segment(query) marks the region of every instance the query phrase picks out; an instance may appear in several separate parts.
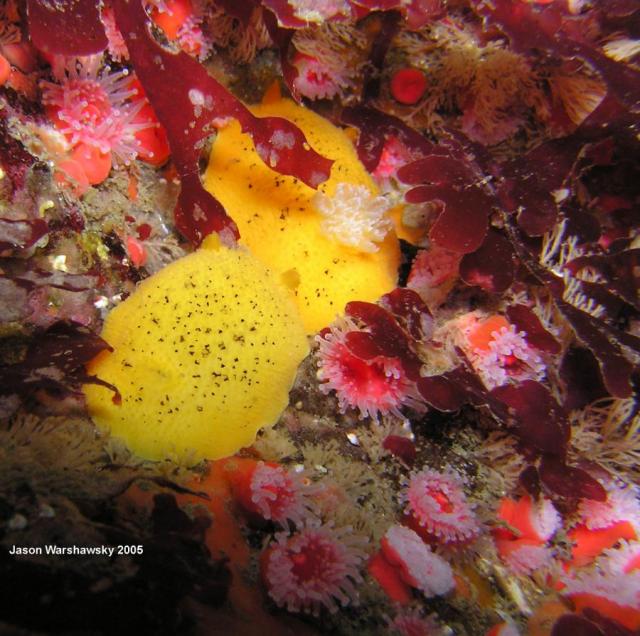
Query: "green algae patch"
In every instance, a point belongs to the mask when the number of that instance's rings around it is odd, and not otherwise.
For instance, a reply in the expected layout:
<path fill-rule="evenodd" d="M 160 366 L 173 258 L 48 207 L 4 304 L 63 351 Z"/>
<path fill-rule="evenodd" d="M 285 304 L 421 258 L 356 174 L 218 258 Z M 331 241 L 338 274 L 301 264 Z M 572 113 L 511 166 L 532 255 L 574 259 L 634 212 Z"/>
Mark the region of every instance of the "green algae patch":
<path fill-rule="evenodd" d="M 275 422 L 288 402 L 288 394 L 299 364 L 309 351 L 305 331 L 289 292 L 275 276 L 245 250 L 222 247 L 214 236 L 205 240 L 201 249 L 173 263 L 140 284 L 137 290 L 110 313 L 106 320 L 102 336 L 115 350 L 98 355 L 89 365 L 88 371 L 117 386 L 122 395 L 121 405 L 113 404 L 111 391 L 87 384 L 84 389 L 90 414 L 97 424 L 123 440 L 132 451 L 144 458 L 158 460 L 170 457 L 186 463 L 225 457 L 252 443 L 258 430 Z"/>

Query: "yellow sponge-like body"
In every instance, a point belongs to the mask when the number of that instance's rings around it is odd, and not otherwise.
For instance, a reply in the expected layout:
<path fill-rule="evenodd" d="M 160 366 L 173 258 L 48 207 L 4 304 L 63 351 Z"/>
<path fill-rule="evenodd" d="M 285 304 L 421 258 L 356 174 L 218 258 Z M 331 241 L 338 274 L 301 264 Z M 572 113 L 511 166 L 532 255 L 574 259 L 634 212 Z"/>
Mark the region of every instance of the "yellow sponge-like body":
<path fill-rule="evenodd" d="M 232 249 L 221 246 L 215 235 L 206 239 L 199 250 L 171 264 L 140 284 L 139 288 L 108 315 L 102 336 L 114 349 L 113 353 L 104 352 L 91 362 L 88 371 L 117 386 L 123 396 L 121 405 L 113 404 L 110 391 L 100 386 L 86 385 L 84 389 L 90 413 L 96 423 L 124 441 L 131 450 L 147 459 L 173 458 L 188 463 L 227 456 L 252 443 L 258 430 L 275 422 L 288 402 L 288 394 L 299 364 L 308 352 L 306 335 L 289 289 L 245 249 Z"/>
<path fill-rule="evenodd" d="M 232 121 L 220 131 L 214 143 L 205 177 L 205 186 L 224 206 L 239 228 L 242 243 L 272 270 L 285 275 L 296 284 L 295 297 L 307 333 L 314 333 L 331 323 L 350 300 L 372 301 L 395 288 L 400 257 L 398 241 L 391 227 L 392 221 L 379 217 L 380 197 L 376 186 L 360 161 L 348 136 L 327 120 L 287 99 L 272 98 L 251 109 L 258 116 L 280 116 L 296 124 L 316 151 L 334 161 L 329 179 L 316 191 L 294 177 L 281 175 L 268 167 L 260 158 L 249 135 L 243 134 L 237 122 Z M 324 208 L 332 215 L 329 219 L 318 211 Z M 367 226 L 367 205 L 371 213 L 371 224 Z M 374 243 L 378 234 L 385 237 Z M 384 231 L 384 223 L 388 223 L 389 231 Z M 354 204 L 364 209 L 354 211 Z M 351 216 L 357 217 L 349 226 Z M 363 243 L 358 246 L 359 233 Z"/>

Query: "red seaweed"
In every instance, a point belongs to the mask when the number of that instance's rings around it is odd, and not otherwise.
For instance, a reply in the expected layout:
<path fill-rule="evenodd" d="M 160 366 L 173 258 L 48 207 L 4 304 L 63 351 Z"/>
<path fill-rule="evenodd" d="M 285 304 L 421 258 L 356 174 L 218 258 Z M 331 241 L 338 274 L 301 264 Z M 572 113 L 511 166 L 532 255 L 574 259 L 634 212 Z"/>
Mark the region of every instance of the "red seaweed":
<path fill-rule="evenodd" d="M 575 258 L 565 266 L 574 276 L 578 274 L 585 268 L 595 269 L 604 279 L 608 290 L 616 294 L 627 303 L 640 310 L 640 301 L 638 297 L 638 290 L 640 286 L 640 249 L 636 248 L 605 254 L 597 254 Z"/>
<path fill-rule="evenodd" d="M 527 342 L 538 349 L 552 354 L 556 354 L 560 353 L 561 349 L 560 343 L 543 326 L 536 314 L 525 305 L 518 304 L 507 307 L 506 312 L 509 322 L 515 325 L 517 330 L 526 332 L 527 336 Z"/>
<path fill-rule="evenodd" d="M 599 362 L 605 386 L 614 397 L 629 397 L 632 393 L 631 377 L 634 368 L 632 363 L 624 356 L 619 346 L 610 336 L 616 334 L 620 337 L 631 338 L 628 335 L 608 327 L 601 321 L 563 301 L 556 298 L 555 302 L 561 312 L 570 323 L 578 339 L 585 345 L 594 352 Z"/>
<path fill-rule="evenodd" d="M 43 219 L 12 219 L 0 217 L 0 252 L 7 250 L 22 250 L 31 247 L 48 232 L 48 223 Z"/>
<path fill-rule="evenodd" d="M 538 499 L 541 493 L 541 485 L 538 471 L 535 466 L 529 465 L 519 474 L 519 483 L 525 490 L 525 491 L 535 499 Z"/>
<path fill-rule="evenodd" d="M 14 193 L 23 188 L 28 170 L 33 166 L 35 159 L 10 133 L 7 125 L 8 109 L 4 108 L 0 110 L 0 165 L 10 180 L 13 192 Z"/>
<path fill-rule="evenodd" d="M 555 494 L 568 499 L 584 498 L 602 502 L 607 499 L 606 491 L 600 483 L 581 468 L 569 466 L 561 459 L 549 453 L 542 458 L 539 468 L 540 478 L 544 486 Z"/>
<path fill-rule="evenodd" d="M 487 222 L 494 203 L 493 199 L 483 187 L 480 178 L 468 164 L 453 156 L 444 156 L 437 154 L 432 154 L 401 168 L 398 173 L 400 180 L 410 185 L 421 184 L 409 191 L 405 199 L 410 203 L 421 203 L 431 201 L 442 202 L 442 211 L 430 229 L 429 236 L 438 245 L 447 249 L 465 254 L 473 252 L 481 246 L 487 233 Z"/>
<path fill-rule="evenodd" d="M 374 99 L 379 96 L 380 88 L 380 77 L 386 56 L 392 41 L 399 30 L 402 17 L 400 12 L 384 9 L 384 13 L 377 14 L 379 24 L 377 33 L 371 46 L 369 54 L 369 62 L 365 69 L 365 78 L 363 83 L 362 100 Z M 363 6 L 369 4 L 375 6 L 367 8 L 377 9 L 376 4 L 383 4 L 390 5 L 387 9 L 394 9 L 402 3 L 391 0 L 381 3 L 372 2 L 366 3 L 361 0 L 355 4 Z"/>
<path fill-rule="evenodd" d="M 428 308 L 417 293 L 410 289 L 406 288 L 397 288 L 382 297 L 379 301 L 382 307 L 386 308 L 390 313 L 394 315 L 404 329 L 413 339 L 418 341 L 427 339 L 430 335 L 431 320 L 432 316 Z"/>
<path fill-rule="evenodd" d="M 517 230 L 507 223 L 508 236 L 518 256 L 530 271 L 549 291 L 558 310 L 569 323 L 579 341 L 593 352 L 598 361 L 605 385 L 610 394 L 616 397 L 629 397 L 632 393 L 631 377 L 634 367 L 624 354 L 622 348 L 624 346 L 632 348 L 637 351 L 640 344 L 640 339 L 624 332 L 573 306 L 563 299 L 565 286 L 561 278 L 544 269 L 525 247 L 518 234 Z"/>
<path fill-rule="evenodd" d="M 526 446 L 534 448 L 541 452 L 564 457 L 570 435 L 570 430 L 564 410 L 557 402 L 547 388 L 539 382 L 528 380 L 516 385 L 506 385 L 495 388 L 491 392 L 492 396 L 508 406 L 510 420 L 516 435 Z"/>
<path fill-rule="evenodd" d="M 485 240 L 477 250 L 463 257 L 460 264 L 460 274 L 463 281 L 469 285 L 477 285 L 486 291 L 494 293 L 500 293 L 506 291 L 514 281 L 516 266 L 512 247 L 503 234 L 494 229 L 490 229 Z"/>
<path fill-rule="evenodd" d="M 237 228 L 220 204 L 203 188 L 199 175 L 198 163 L 203 142 L 216 125 L 222 125 L 225 119 L 231 117 L 239 121 L 243 130 L 251 135 L 260 156 L 270 167 L 280 173 L 295 176 L 314 188 L 328 178 L 332 162 L 321 156 L 309 147 L 302 132 L 292 123 L 277 117 L 257 118 L 237 99 L 207 73 L 203 66 L 185 53 L 173 54 L 164 49 L 153 40 L 148 31 L 146 15 L 140 2 L 129 3 L 125 0 L 115 0 L 113 4 L 119 28 L 125 39 L 134 68 L 161 124 L 166 129 L 172 154 L 182 185 L 176 210 L 176 223 L 179 230 L 197 246 L 209 232 L 218 231 L 228 242 L 238 237 Z"/>
<path fill-rule="evenodd" d="M 386 355 L 385 349 L 379 346 L 375 338 L 371 333 L 359 331 L 349 331 L 345 336 L 345 342 L 351 353 L 363 360 L 372 360 L 380 356 Z"/>
<path fill-rule="evenodd" d="M 457 383 L 445 374 L 444 375 L 423 377 L 419 378 L 416 384 L 418 391 L 427 404 L 439 411 L 444 412 L 454 412 L 460 410 L 468 401 L 468 397 Z"/>
<path fill-rule="evenodd" d="M 406 3 L 402 0 L 349 0 L 354 5 L 362 7 L 370 11 L 389 11 L 403 8 Z"/>
<path fill-rule="evenodd" d="M 288 29 L 297 29 L 304 28 L 308 25 L 307 21 L 301 19 L 295 15 L 294 7 L 285 0 L 261 0 L 261 4 L 273 14 L 277 19 L 278 26 Z"/>
<path fill-rule="evenodd" d="M 254 10 L 260 6 L 260 4 L 265 4 L 257 0 L 243 0 L 241 3 L 233 0 L 216 0 L 216 5 L 225 10 L 225 13 L 239 20 L 244 26 L 248 26 Z"/>
<path fill-rule="evenodd" d="M 102 351 L 113 350 L 103 339 L 86 329 L 78 326 L 65 323 L 57 323 L 33 337 L 23 357 L 19 362 L 11 364 L 0 364 L 0 393 L 4 395 L 18 394 L 25 399 L 38 391 L 43 390 L 57 397 L 64 397 L 70 395 L 81 396 L 82 384 L 98 384 L 114 391 L 113 401 L 119 404 L 120 394 L 115 386 L 85 372 L 85 365 Z"/>
<path fill-rule="evenodd" d="M 371 334 L 371 352 L 374 346 L 379 353 L 377 354 L 393 358 L 399 358 L 409 378 L 415 381 L 419 376 L 421 361 L 411 348 L 411 340 L 407 332 L 403 330 L 392 314 L 382 307 L 371 303 L 354 301 L 347 304 L 345 308 L 345 314 L 362 322 Z"/>
<path fill-rule="evenodd" d="M 382 441 L 382 447 L 394 456 L 398 458 L 408 466 L 412 466 L 415 460 L 417 453 L 415 443 L 409 438 L 396 435 L 389 435 Z"/>
<path fill-rule="evenodd" d="M 270 11 L 265 11 L 264 16 L 264 21 L 271 38 L 278 49 L 282 71 L 283 79 L 294 100 L 301 102 L 302 98 L 296 86 L 295 80 L 298 76 L 299 72 L 297 66 L 292 63 L 290 57 L 290 45 L 295 32 L 293 29 L 285 28 L 279 25 L 275 15 Z"/>
<path fill-rule="evenodd" d="M 573 636 L 605 636 L 604 632 L 600 630 L 598 626 L 580 615 L 571 613 L 561 616 L 554 624 L 551 632 L 551 636 L 565 636 L 570 633 Z"/>
<path fill-rule="evenodd" d="M 108 44 L 104 28 L 99 16 L 98 4 L 97 0 L 66 0 L 62 2 L 43 0 L 27 0 L 28 27 L 31 40 L 36 48 L 47 53 L 71 56 L 84 56 L 99 53 L 105 50 Z"/>
<path fill-rule="evenodd" d="M 597 360 L 590 350 L 582 347 L 571 347 L 565 354 L 560 365 L 559 374 L 565 388 L 565 397 L 563 405 L 568 411 L 583 408 L 589 404 L 608 395 L 607 391 L 603 383 Z"/>
<path fill-rule="evenodd" d="M 635 631 L 624 626 L 611 618 L 604 616 L 594 609 L 593 608 L 585 607 L 582 611 L 583 616 L 598 626 L 606 636 L 637 636 L 637 630 Z"/>
<path fill-rule="evenodd" d="M 341 116 L 341 121 L 345 124 L 357 127 L 360 131 L 357 146 L 359 159 L 371 173 L 376 168 L 380 160 L 386 140 L 391 137 L 395 137 L 409 149 L 419 155 L 426 155 L 431 153 L 435 146 L 419 133 L 394 116 L 382 112 L 371 107 L 362 106 L 344 107 Z"/>
<path fill-rule="evenodd" d="M 539 236 L 552 229 L 558 219 L 558 206 L 553 193 L 565 186 L 583 143 L 576 137 L 559 140 L 553 140 L 539 146 L 525 155 L 516 158 L 508 162 L 501 167 L 502 182 L 498 189 L 502 205 L 509 213 L 517 214 L 518 225 L 528 236 Z"/>
<path fill-rule="evenodd" d="M 336 2 L 336 12 L 332 14 L 321 7 L 317 7 L 317 13 L 322 16 L 322 22 L 343 20 L 347 17 L 362 18 L 374 11 L 387 12 L 397 9 L 403 9 L 405 3 L 401 0 L 349 0 L 348 6 L 343 12 Z M 301 29 L 309 26 L 309 22 L 296 15 L 295 7 L 286 0 L 260 0 L 261 4 L 271 12 L 277 19 L 279 26 L 289 29 Z"/>

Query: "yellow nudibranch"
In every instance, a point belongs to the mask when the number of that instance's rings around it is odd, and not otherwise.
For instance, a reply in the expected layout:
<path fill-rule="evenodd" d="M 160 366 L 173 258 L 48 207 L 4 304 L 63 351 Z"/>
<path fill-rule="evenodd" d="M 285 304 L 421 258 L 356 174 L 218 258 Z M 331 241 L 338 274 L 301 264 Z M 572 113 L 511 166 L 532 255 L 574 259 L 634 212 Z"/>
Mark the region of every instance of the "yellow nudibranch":
<path fill-rule="evenodd" d="M 238 226 L 243 244 L 272 270 L 296 282 L 295 297 L 307 333 L 314 333 L 330 324 L 349 301 L 357 300 L 373 302 L 396 286 L 400 255 L 398 241 L 393 231 L 385 199 L 379 195 L 377 187 L 359 160 L 349 136 L 326 119 L 269 91 L 262 104 L 251 108 L 256 116 L 280 116 L 296 124 L 316 151 L 334 161 L 329 179 L 319 187 L 317 192 L 294 177 L 282 175 L 270 169 L 259 156 L 249 135 L 242 133 L 239 124 L 233 120 L 219 132 L 212 148 L 209 164 L 204 178 L 206 187 L 223 205 Z"/>
<path fill-rule="evenodd" d="M 124 441 L 131 450 L 146 459 L 174 458 L 187 463 L 227 456 L 252 443 L 258 430 L 275 422 L 288 403 L 288 394 L 299 364 L 308 352 L 308 344 L 298 312 L 285 285 L 246 250 L 223 247 L 216 236 L 209 236 L 197 251 L 169 265 L 140 284 L 136 291 L 107 316 L 102 336 L 115 350 L 111 353 L 105 351 L 91 362 L 88 371 L 117 386 L 123 396 L 121 406 L 112 403 L 111 392 L 100 386 L 86 385 L 84 389 L 90 414 L 96 423 Z"/>

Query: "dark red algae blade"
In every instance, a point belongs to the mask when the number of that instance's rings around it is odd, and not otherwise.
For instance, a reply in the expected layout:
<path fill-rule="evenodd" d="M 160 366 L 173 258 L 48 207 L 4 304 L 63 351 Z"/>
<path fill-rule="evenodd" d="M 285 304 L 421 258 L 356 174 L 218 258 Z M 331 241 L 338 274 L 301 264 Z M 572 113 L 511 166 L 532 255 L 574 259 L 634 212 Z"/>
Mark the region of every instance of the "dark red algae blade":
<path fill-rule="evenodd" d="M 559 299 L 555 299 L 556 304 L 559 310 L 571 325 L 578 339 L 594 353 L 598 360 L 606 388 L 612 396 L 623 398 L 631 397 L 632 392 L 631 378 L 634 368 L 633 364 L 624 355 L 610 332 L 614 330 L 592 316 Z"/>
<path fill-rule="evenodd" d="M 469 401 L 467 394 L 456 382 L 451 380 L 445 375 L 423 377 L 419 378 L 416 384 L 417 390 L 428 405 L 442 412 L 453 412 L 457 411 Z"/>
<path fill-rule="evenodd" d="M 430 330 L 432 323 L 432 314 L 422 299 L 416 292 L 411 289 L 399 287 L 384 295 L 380 300 L 380 304 L 392 314 L 410 336 L 417 341 L 423 340 L 429 337 L 430 333 L 425 333 L 425 329 Z"/>
<path fill-rule="evenodd" d="M 633 248 L 607 254 L 596 254 L 575 258 L 565 266 L 573 275 L 577 275 L 583 268 L 593 268 L 604 278 L 610 291 L 616 294 L 640 311 L 640 300 L 638 296 L 638 290 L 640 286 L 640 249 Z"/>
<path fill-rule="evenodd" d="M 38 218 L 34 219 L 11 219 L 0 217 L 0 251 L 11 250 L 21 250 L 29 248 L 39 241 L 49 230 L 47 222 L 43 219 Z"/>
<path fill-rule="evenodd" d="M 369 27 L 377 32 L 370 47 L 368 63 L 365 67 L 365 77 L 363 82 L 362 101 L 377 99 L 380 93 L 381 79 L 385 59 L 393 40 L 401 27 L 402 14 L 398 11 L 385 10 L 376 14 Z M 370 2 L 373 9 L 377 9 L 376 4 L 400 5 L 394 0 L 381 3 L 377 2 Z M 356 3 L 361 5 L 366 7 L 365 3 Z M 390 10 L 396 6 L 390 6 Z"/>
<path fill-rule="evenodd" d="M 599 627 L 578 614 L 565 614 L 558 619 L 554 624 L 551 632 L 551 636 L 566 636 L 570 634 L 572 636 L 605 636 L 604 632 L 601 631 Z"/>
<path fill-rule="evenodd" d="M 541 482 L 548 490 L 564 498 L 571 499 L 584 498 L 602 502 L 607 500 L 606 491 L 600 483 L 581 468 L 569 466 L 563 460 L 551 455 L 545 455 L 540 462 L 539 471 Z"/>
<path fill-rule="evenodd" d="M 371 11 L 389 11 L 395 9 L 400 9 L 404 8 L 405 4 L 404 0 L 351 0 L 352 4 L 362 7 Z"/>
<path fill-rule="evenodd" d="M 379 356 L 384 355 L 384 351 L 377 343 L 375 338 L 371 333 L 360 331 L 351 331 L 346 333 L 345 338 L 345 343 L 351 353 L 362 360 L 371 360 Z"/>
<path fill-rule="evenodd" d="M 514 432 L 524 445 L 540 452 L 564 457 L 570 437 L 570 430 L 564 410 L 545 386 L 538 382 L 527 380 L 517 385 L 509 384 L 497 387 L 490 392 L 492 396 L 505 404 L 508 408 L 509 414 L 513 419 Z"/>
<path fill-rule="evenodd" d="M 579 341 L 593 352 L 598 361 L 605 386 L 612 396 L 622 398 L 630 397 L 633 391 L 631 380 L 634 366 L 624 355 L 622 345 L 638 351 L 640 347 L 640 338 L 620 330 L 566 302 L 563 298 L 565 287 L 563 280 L 543 267 L 525 246 L 519 233 L 505 215 L 505 227 L 507 234 L 518 257 L 529 270 L 549 291 L 558 310 L 570 325 Z"/>
<path fill-rule="evenodd" d="M 306 27 L 310 25 L 305 20 L 298 18 L 295 14 L 294 7 L 285 0 L 261 0 L 261 4 L 273 14 L 277 20 L 278 26 L 288 29 L 298 29 Z"/>
<path fill-rule="evenodd" d="M 258 8 L 261 3 L 257 0 L 243 0 L 242 2 L 238 2 L 235 0 L 216 0 L 216 5 L 224 10 L 225 13 L 237 19 L 246 27 L 249 25 L 253 12 Z"/>
<path fill-rule="evenodd" d="M 396 457 L 402 461 L 408 466 L 412 466 L 417 456 L 417 450 L 414 442 L 410 438 L 394 435 L 389 435 L 382 441 L 382 447 L 395 457 Z"/>
<path fill-rule="evenodd" d="M 99 17 L 98 4 L 97 0 L 27 0 L 27 10 L 29 34 L 32 42 L 36 48 L 44 52 L 70 56 L 84 56 L 99 53 L 105 50 L 108 43 L 103 24 Z"/>
<path fill-rule="evenodd" d="M 633 630 L 624 626 L 612 618 L 607 617 L 601 614 L 593 608 L 585 607 L 582 611 L 583 616 L 601 629 L 603 634 L 606 636 L 638 636 L 638 630 Z"/>
<path fill-rule="evenodd" d="M 0 109 L 0 164 L 8 180 L 5 179 L 3 184 L 6 188 L 7 180 L 10 184 L 13 195 L 24 187 L 26 178 L 29 170 L 35 163 L 35 158 L 27 151 L 23 145 L 10 134 L 8 121 L 10 117 L 7 107 Z"/>
<path fill-rule="evenodd" d="M 357 145 L 358 157 L 370 173 L 378 166 L 386 140 L 391 137 L 395 137 L 410 150 L 419 155 L 427 155 L 432 153 L 436 147 L 416 130 L 410 127 L 401 120 L 393 116 L 370 107 L 359 105 L 344 108 L 341 114 L 342 123 L 359 128 L 359 135 Z"/>
<path fill-rule="evenodd" d="M 608 393 L 603 382 L 598 362 L 591 350 L 576 346 L 568 349 L 565 353 L 559 368 L 559 376 L 564 386 L 565 399 L 563 403 L 564 408 L 569 411 L 583 408 L 599 399 L 607 397 Z"/>
<path fill-rule="evenodd" d="M 577 135 L 569 138 L 548 141 L 524 155 L 507 162 L 500 168 L 503 180 L 498 189 L 498 194 L 503 205 L 511 213 L 517 215 L 518 225 L 528 236 L 539 236 L 551 230 L 558 220 L 558 207 L 553 193 L 564 185 L 570 177 L 573 167 L 584 142 Z"/>
<path fill-rule="evenodd" d="M 291 61 L 290 48 L 293 37 L 295 33 L 295 29 L 283 27 L 279 24 L 275 14 L 270 11 L 265 11 L 263 15 L 264 23 L 271 38 L 278 50 L 283 79 L 293 98 L 298 103 L 302 102 L 302 96 L 299 92 L 296 86 L 295 81 L 299 73 L 298 68 Z"/>
<path fill-rule="evenodd" d="M 527 342 L 539 350 L 554 354 L 560 353 L 561 349 L 560 343 L 556 340 L 554 336 L 545 329 L 537 315 L 526 305 L 518 304 L 507 307 L 506 313 L 510 323 L 514 324 L 518 331 L 525 331 Z"/>
<path fill-rule="evenodd" d="M 481 246 L 474 252 L 465 255 L 462 259 L 460 265 L 460 274 L 463 281 L 469 285 L 476 285 L 491 293 L 500 293 L 506 291 L 514 281 L 516 266 L 513 250 L 508 240 L 497 230 L 491 228 Z"/>
<path fill-rule="evenodd" d="M 148 19 L 140 0 L 114 0 L 113 4 L 118 26 L 126 42 L 134 68 L 161 124 L 166 128 L 173 159 L 182 184 L 176 211 L 176 223 L 179 230 L 197 246 L 208 233 L 215 231 L 222 234 L 226 241 L 239 236 L 236 225 L 223 208 L 203 187 L 199 177 L 199 159 L 204 139 L 229 117 L 238 120 L 243 130 L 252 136 L 256 149 L 265 163 L 279 173 L 295 176 L 314 189 L 329 177 L 332 161 L 318 154 L 309 146 L 303 133 L 292 123 L 277 117 L 257 118 L 236 98 L 209 74 L 199 62 L 184 53 L 173 54 L 161 47 L 151 36 L 148 29 Z"/>
<path fill-rule="evenodd" d="M 376 304 L 359 301 L 352 301 L 346 305 L 345 310 L 346 315 L 363 323 L 370 333 L 372 337 L 366 350 L 372 354 L 375 349 L 382 355 L 399 359 L 408 377 L 413 380 L 418 380 L 421 361 L 412 349 L 409 335 L 399 324 L 396 318 L 384 308 Z M 357 344 L 364 345 L 367 343 L 362 342 Z"/>
<path fill-rule="evenodd" d="M 32 339 L 22 360 L 16 364 L 0 365 L 0 395 L 18 394 L 25 397 L 34 392 L 42 389 L 61 396 L 72 395 L 79 395 L 83 384 L 98 384 L 114 391 L 113 401 L 119 404 L 121 397 L 116 387 L 94 376 L 88 375 L 85 370 L 85 365 L 101 352 L 113 350 L 103 339 L 83 327 L 66 323 L 56 323 L 45 331 L 38 334 Z"/>
<path fill-rule="evenodd" d="M 537 469 L 535 466 L 529 465 L 520 473 L 518 480 L 520 484 L 525 490 L 530 495 L 535 499 L 538 499 L 541 493 L 541 486 L 539 474 Z"/>
<path fill-rule="evenodd" d="M 404 183 L 417 186 L 407 192 L 405 198 L 408 203 L 421 203 L 429 201 L 441 202 L 442 210 L 429 232 L 430 237 L 438 246 L 463 254 L 471 253 L 478 249 L 484 241 L 488 230 L 488 219 L 496 200 L 484 186 L 483 176 L 473 158 L 469 157 L 459 142 L 451 139 L 447 144 L 435 149 L 433 153 L 404 166 L 398 172 L 398 178 Z"/>

